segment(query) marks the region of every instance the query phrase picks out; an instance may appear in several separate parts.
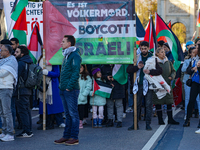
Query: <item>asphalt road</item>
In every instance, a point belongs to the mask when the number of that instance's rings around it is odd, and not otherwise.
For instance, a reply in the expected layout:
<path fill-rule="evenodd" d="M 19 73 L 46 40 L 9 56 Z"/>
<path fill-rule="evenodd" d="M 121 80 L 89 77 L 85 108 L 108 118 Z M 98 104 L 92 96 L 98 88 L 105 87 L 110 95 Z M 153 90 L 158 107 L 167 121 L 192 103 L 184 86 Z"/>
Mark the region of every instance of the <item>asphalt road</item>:
<path fill-rule="evenodd" d="M 72 146 L 58 145 L 54 144 L 53 141 L 62 137 L 63 132 L 63 128 L 56 127 L 56 128 L 52 130 L 40 131 L 36 130 L 37 126 L 36 122 L 39 118 L 34 116 L 38 115 L 38 111 L 32 111 L 33 121 L 33 130 L 34 136 L 31 138 L 15 138 L 15 141 L 9 142 L 0 142 L 0 150 L 62 150 L 66 150 L 64 149 L 73 150 L 135 150 L 147 149 L 158 150 L 199 150 L 200 148 L 199 144 L 200 134 L 194 134 L 197 129 L 198 122 L 198 118 L 192 118 L 190 127 L 182 128 L 183 122 L 184 112 L 182 109 L 175 117 L 176 121 L 180 121 L 180 125 L 170 125 L 162 126 L 158 125 L 157 117 L 152 117 L 152 121 L 151 126 L 154 129 L 151 131 L 145 131 L 145 122 L 140 120 L 139 124 L 140 130 L 128 131 L 127 129 L 132 123 L 132 113 L 127 113 L 127 117 L 123 121 L 123 127 L 121 128 L 112 127 L 106 128 L 106 127 L 94 129 L 92 127 L 91 121 L 92 120 L 88 119 L 89 124 L 85 125 L 83 129 L 80 129 L 79 138 L 79 145 Z M 16 130 L 16 134 L 20 133 L 20 130 Z M 161 130 L 160 134 L 156 134 Z M 165 119 L 166 114 L 164 114 Z"/>

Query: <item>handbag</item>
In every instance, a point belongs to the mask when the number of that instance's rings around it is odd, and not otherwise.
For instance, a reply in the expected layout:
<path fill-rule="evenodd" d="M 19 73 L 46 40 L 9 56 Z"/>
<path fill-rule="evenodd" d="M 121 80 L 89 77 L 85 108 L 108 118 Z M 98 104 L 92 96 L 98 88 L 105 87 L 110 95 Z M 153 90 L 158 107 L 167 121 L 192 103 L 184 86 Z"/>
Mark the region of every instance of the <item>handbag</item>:
<path fill-rule="evenodd" d="M 186 85 L 190 87 L 192 86 L 192 77 L 194 76 L 195 72 L 194 72 L 192 76 L 186 81 Z"/>
<path fill-rule="evenodd" d="M 41 92 L 43 92 L 43 79 L 40 84 L 40 86 L 38 86 L 38 90 Z M 48 89 L 49 85 L 51 81 L 51 78 L 48 83 L 46 81 L 46 92 Z"/>

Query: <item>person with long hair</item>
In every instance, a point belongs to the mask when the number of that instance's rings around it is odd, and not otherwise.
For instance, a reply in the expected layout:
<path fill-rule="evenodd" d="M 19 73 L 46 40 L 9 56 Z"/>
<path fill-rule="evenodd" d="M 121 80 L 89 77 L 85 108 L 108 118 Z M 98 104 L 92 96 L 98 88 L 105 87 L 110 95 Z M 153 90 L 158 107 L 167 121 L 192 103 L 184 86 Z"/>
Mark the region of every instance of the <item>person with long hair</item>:
<path fill-rule="evenodd" d="M 80 121 L 79 122 L 79 129 L 82 128 L 83 128 L 83 120 L 86 112 L 84 111 L 88 108 L 86 107 L 87 103 L 87 97 L 89 94 L 92 88 L 92 80 L 87 69 L 86 65 L 83 65 L 82 63 L 80 70 L 79 84 L 80 88 L 80 92 L 78 98 L 78 108 Z"/>
<path fill-rule="evenodd" d="M 191 75 L 192 82 L 189 102 L 187 108 L 187 116 L 185 121 L 183 125 L 183 127 L 187 127 L 190 126 L 190 117 L 191 117 L 194 105 L 195 102 L 197 97 L 200 93 L 200 77 L 199 79 L 200 73 L 200 46 L 198 43 L 197 50 L 198 50 L 194 62 L 189 65 L 187 69 L 187 73 L 190 75 Z M 198 128 L 200 128 L 200 119 L 199 121 Z M 196 133 L 200 133 L 200 130 L 197 130 Z"/>
<path fill-rule="evenodd" d="M 186 71 L 188 67 L 190 64 L 191 63 L 193 64 L 194 61 L 196 56 L 196 47 L 192 46 L 194 47 L 189 48 L 188 53 L 188 59 L 185 59 L 182 67 L 181 71 L 184 72 L 183 81 L 184 85 L 185 97 L 185 113 L 184 120 L 186 119 L 187 111 L 187 106 L 189 102 L 190 93 L 190 89 L 192 89 L 188 86 L 187 86 L 186 82 L 190 77 L 189 73 L 188 75 Z M 198 106 L 200 106 L 200 102 L 199 95 L 196 100 L 198 104 Z"/>
<path fill-rule="evenodd" d="M 162 117 L 162 112 L 161 105 L 167 104 L 167 110 L 168 120 L 168 124 L 172 124 L 177 125 L 180 123 L 178 122 L 177 122 L 173 119 L 172 110 L 172 104 L 174 103 L 173 98 L 172 91 L 171 89 L 171 93 L 167 93 L 163 98 L 160 99 L 159 100 L 154 92 L 153 97 L 153 104 L 155 104 L 158 117 L 158 123 L 159 125 L 163 125 L 165 124 Z M 172 64 L 168 59 L 166 56 L 165 51 L 163 48 L 158 48 L 157 50 L 156 48 L 156 52 L 157 60 L 159 65 L 162 69 L 163 70 L 161 75 L 169 86 L 171 86 L 171 81 L 175 78 L 176 74 L 176 72 Z"/>

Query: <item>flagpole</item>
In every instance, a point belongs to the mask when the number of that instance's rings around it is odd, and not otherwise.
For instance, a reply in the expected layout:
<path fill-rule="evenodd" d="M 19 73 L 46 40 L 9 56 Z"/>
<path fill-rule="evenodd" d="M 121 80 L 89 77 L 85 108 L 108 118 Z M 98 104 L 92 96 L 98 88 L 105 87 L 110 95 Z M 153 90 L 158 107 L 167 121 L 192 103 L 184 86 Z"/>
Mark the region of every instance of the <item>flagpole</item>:
<path fill-rule="evenodd" d="M 47 76 L 43 75 L 43 130 L 46 130 L 46 77 Z M 45 54 L 45 50 L 42 45 L 41 50 L 43 53 L 43 69 L 47 68 L 46 67 L 46 61 Z M 45 0 L 43 0 L 43 7 L 44 5 Z M 44 23 L 43 26 L 44 28 Z"/>
<path fill-rule="evenodd" d="M 134 130 L 137 130 L 137 94 L 138 93 L 134 94 L 133 103 L 134 101 Z M 137 56 L 136 52 L 137 50 L 136 46 L 136 42 L 134 42 L 134 66 L 138 65 L 137 64 L 137 57 L 136 54 Z M 136 78 L 136 73 L 135 71 L 133 78 L 133 84 L 135 82 Z"/>

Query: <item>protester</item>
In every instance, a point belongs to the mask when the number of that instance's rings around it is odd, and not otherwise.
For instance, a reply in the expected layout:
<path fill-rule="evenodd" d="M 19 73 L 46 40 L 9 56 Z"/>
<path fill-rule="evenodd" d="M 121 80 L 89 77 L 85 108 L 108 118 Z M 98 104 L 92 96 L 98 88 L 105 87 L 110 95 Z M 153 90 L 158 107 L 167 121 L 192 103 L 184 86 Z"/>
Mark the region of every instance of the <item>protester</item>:
<path fill-rule="evenodd" d="M 16 38 L 12 38 L 11 40 L 10 38 L 10 42 L 13 44 L 11 45 L 14 51 L 13 53 L 13 55 L 15 51 L 19 45 L 19 40 Z"/>
<path fill-rule="evenodd" d="M 17 112 L 19 113 L 20 121 L 21 119 L 22 127 L 23 131 L 19 134 L 18 133 L 17 137 L 31 137 L 33 136 L 32 129 L 32 121 L 30 107 L 30 101 L 29 101 L 31 94 L 32 94 L 31 89 L 25 87 L 24 82 L 25 81 L 27 80 L 28 74 L 28 69 L 27 69 L 29 64 L 34 63 L 29 55 L 29 51 L 27 47 L 25 46 L 18 46 L 14 54 L 18 62 L 18 81 L 16 89 L 13 95 L 14 100 L 17 108 Z"/>
<path fill-rule="evenodd" d="M 161 41 L 158 41 L 158 48 L 163 47 L 163 46 L 165 42 L 163 40 L 159 40 Z"/>
<path fill-rule="evenodd" d="M 168 58 L 169 62 L 170 60 L 173 64 L 174 60 L 172 53 L 168 44 L 169 43 L 165 43 L 164 42 L 163 47 L 165 51 L 166 57 Z"/>
<path fill-rule="evenodd" d="M 54 141 L 55 144 L 59 144 L 74 145 L 79 144 L 78 136 L 79 132 L 79 122 L 78 105 L 79 85 L 78 78 L 79 80 L 79 75 L 81 63 L 81 58 L 79 52 L 79 51 L 75 46 L 75 39 L 73 36 L 69 35 L 65 35 L 63 39 L 61 44 L 62 46 L 64 58 L 62 65 L 59 89 L 60 87 L 60 96 L 63 102 L 64 109 L 66 118 L 66 125 L 65 130 L 61 139 L 57 140 Z"/>
<path fill-rule="evenodd" d="M 153 104 L 155 104 L 158 117 L 158 123 L 159 125 L 163 125 L 165 124 L 162 117 L 162 109 L 161 105 L 167 104 L 167 110 L 168 120 L 168 124 L 172 124 L 177 125 L 180 123 L 178 122 L 177 122 L 173 119 L 172 110 L 172 104 L 174 103 L 173 98 L 173 94 L 171 89 L 171 92 L 166 94 L 167 95 L 160 99 L 159 100 L 155 93 L 153 95 Z M 162 76 L 169 86 L 171 86 L 171 81 L 175 78 L 176 74 L 176 72 L 172 64 L 165 55 L 165 52 L 163 48 L 159 48 L 156 50 L 156 54 L 159 65 L 162 69 Z"/>
<path fill-rule="evenodd" d="M 196 57 L 193 63 L 193 65 L 191 62 L 187 69 L 187 72 L 190 76 L 191 74 L 192 82 L 189 102 L 187 108 L 187 116 L 185 121 L 183 125 L 183 127 L 187 127 L 190 126 L 190 117 L 191 117 L 194 105 L 196 99 L 198 94 L 200 94 L 200 77 L 199 79 L 200 73 L 200 45 L 198 45 L 198 49 Z M 200 119 L 199 121 L 198 128 L 200 128 Z"/>
<path fill-rule="evenodd" d="M 107 98 L 106 103 L 107 101 L 107 112 L 108 120 L 106 124 L 106 127 L 110 127 L 114 126 L 113 119 L 114 104 L 116 107 L 117 124 L 116 127 L 118 128 L 122 127 L 123 109 L 122 99 L 125 98 L 125 87 L 126 86 L 122 85 L 115 80 L 114 80 L 112 75 L 112 71 L 114 67 L 114 65 L 110 64 L 112 65 L 103 65 L 101 69 L 102 75 L 104 80 L 106 80 L 106 83 L 114 85 L 113 86 L 112 92 L 110 98 Z"/>
<path fill-rule="evenodd" d="M 185 46 L 186 48 L 185 52 L 183 54 L 185 59 L 186 56 L 188 56 L 188 52 L 191 47 L 194 47 L 194 42 L 192 41 L 188 41 Z"/>
<path fill-rule="evenodd" d="M 11 100 L 11 109 L 13 120 L 13 126 L 15 129 L 15 121 L 16 113 L 15 102 L 13 98 Z M 10 45 L 11 46 L 12 46 L 12 42 L 11 42 L 7 39 L 3 39 L 0 43 L 0 52 L 1 50 L 1 46 L 2 46 L 6 44 Z M 15 51 L 12 51 L 12 55 L 13 53 Z M 1 56 L 0 54 L 0 58 L 1 60 Z"/>
<path fill-rule="evenodd" d="M 3 141 L 13 141 L 14 139 L 14 135 L 13 120 L 11 110 L 11 99 L 13 92 L 13 88 L 16 86 L 17 82 L 17 71 L 18 65 L 17 61 L 14 56 L 11 55 L 13 50 L 11 46 L 6 44 L 1 47 L 1 57 L 4 58 L 0 60 L 0 113 L 2 124 L 2 134 L 0 134 L 0 139 Z"/>
<path fill-rule="evenodd" d="M 86 111 L 84 111 L 88 108 L 86 106 L 87 104 L 87 97 L 89 94 L 92 88 L 92 81 L 88 71 L 87 72 L 87 68 L 85 64 L 84 66 L 82 63 L 80 70 L 79 82 L 80 88 L 80 92 L 78 98 L 78 107 L 80 120 L 79 123 L 79 129 L 82 128 L 83 128 L 83 121 Z"/>
<path fill-rule="evenodd" d="M 90 90 L 90 105 L 92 106 L 93 114 L 93 127 L 95 128 L 99 127 L 100 128 L 102 127 L 102 123 L 104 116 L 103 114 L 104 110 L 104 106 L 106 103 L 106 98 L 103 97 L 99 95 L 96 95 L 94 92 L 94 88 L 91 92 Z M 104 81 L 104 80 L 102 76 L 101 71 L 99 68 L 93 68 L 92 70 L 93 80 L 97 80 L 105 82 Z M 97 117 L 97 109 L 99 114 Z"/>
<path fill-rule="evenodd" d="M 60 75 L 60 70 L 58 65 L 47 65 L 45 70 L 44 68 L 43 71 L 43 75 L 47 76 L 46 77 L 46 82 L 45 82 L 48 87 L 46 87 L 46 129 L 54 129 L 54 121 L 56 118 L 56 122 L 59 127 L 65 127 L 64 121 L 62 115 L 62 114 L 64 111 L 62 101 L 59 94 L 59 82 L 58 78 Z M 42 87 L 39 91 L 39 97 L 40 101 L 39 106 L 39 114 L 42 115 L 43 113 L 43 89 Z M 43 67 L 43 62 L 42 55 L 39 60 L 39 65 L 42 69 Z M 43 129 L 43 124 L 42 124 L 36 129 L 41 130 Z M 43 84 L 43 83 L 44 82 L 40 83 Z M 43 85 L 40 86 L 43 87 Z"/>
<path fill-rule="evenodd" d="M 196 48 L 194 47 L 190 47 L 188 51 L 189 53 L 189 57 L 190 55 L 189 59 L 184 60 L 184 61 L 181 71 L 184 72 L 183 80 L 185 93 L 185 113 L 184 120 L 186 120 L 187 110 L 188 102 L 189 104 L 190 90 L 191 88 L 188 86 L 187 86 L 186 82 L 190 77 L 189 73 L 188 75 L 186 71 L 190 63 L 193 64 L 194 61 L 196 56 Z M 198 104 L 199 107 L 200 105 L 200 100 L 199 95 L 198 95 L 196 100 Z M 200 109 L 199 110 L 200 112 Z"/>
<path fill-rule="evenodd" d="M 144 40 L 141 44 L 141 55 L 140 53 L 137 57 L 137 64 L 136 66 L 132 65 L 129 65 L 127 68 L 127 73 L 132 73 L 137 72 L 136 78 L 133 89 L 133 93 L 136 94 L 137 92 L 137 127 L 139 130 L 139 126 L 138 126 L 140 111 L 141 107 L 143 98 L 145 99 L 146 115 L 146 130 L 152 130 L 151 125 L 150 127 L 151 122 L 152 108 L 152 97 L 153 91 L 148 89 L 148 81 L 145 79 L 143 69 L 144 65 L 148 58 L 149 58 L 153 55 L 149 52 L 149 43 L 145 41 Z M 150 70 L 150 75 L 159 75 L 162 73 L 162 69 L 160 68 L 158 64 L 156 64 L 156 70 Z M 129 130 L 134 130 L 134 112 L 133 115 L 133 124 L 132 126 L 127 129 Z M 147 72 L 149 72 L 148 70 Z"/>

